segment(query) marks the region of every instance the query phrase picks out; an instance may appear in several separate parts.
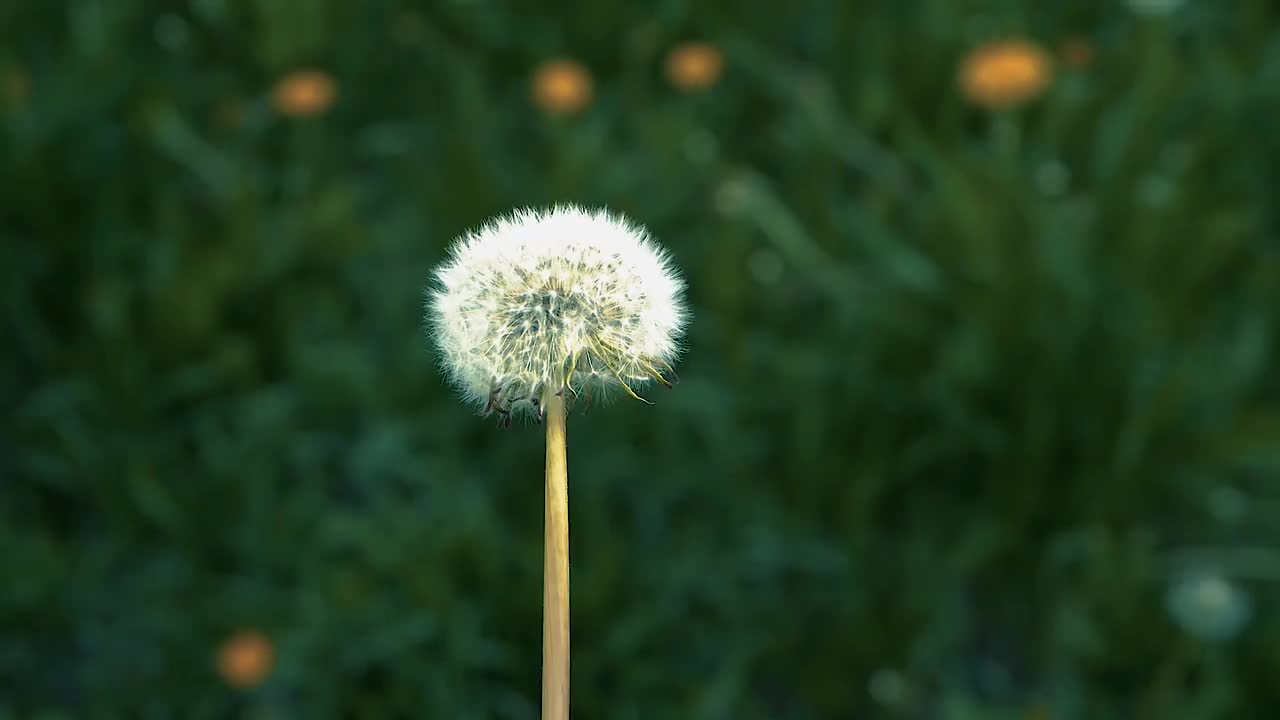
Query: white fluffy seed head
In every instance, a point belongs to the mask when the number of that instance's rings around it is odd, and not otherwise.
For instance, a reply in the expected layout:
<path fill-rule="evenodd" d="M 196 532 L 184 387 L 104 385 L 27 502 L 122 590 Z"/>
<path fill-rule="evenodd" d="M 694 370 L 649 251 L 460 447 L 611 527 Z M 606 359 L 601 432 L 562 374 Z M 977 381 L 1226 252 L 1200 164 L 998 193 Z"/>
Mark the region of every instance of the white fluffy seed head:
<path fill-rule="evenodd" d="M 645 230 L 610 212 L 563 205 L 544 211 L 524 209 L 498 218 L 456 240 L 446 261 L 436 271 L 426 299 L 427 321 L 448 378 L 470 402 L 509 421 L 512 413 L 527 412 L 540 419 L 545 393 L 563 392 L 571 398 L 620 390 L 636 397 L 635 390 L 653 379 L 669 385 L 676 379 L 673 368 L 688 315 L 683 298 L 684 285 L 666 252 L 653 243 Z"/>

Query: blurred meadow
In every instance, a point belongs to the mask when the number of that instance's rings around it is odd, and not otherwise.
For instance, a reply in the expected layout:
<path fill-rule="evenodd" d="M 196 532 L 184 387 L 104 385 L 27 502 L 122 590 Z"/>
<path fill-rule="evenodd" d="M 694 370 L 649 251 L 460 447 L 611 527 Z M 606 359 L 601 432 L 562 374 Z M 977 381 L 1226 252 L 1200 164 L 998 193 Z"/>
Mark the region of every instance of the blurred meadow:
<path fill-rule="evenodd" d="M 561 201 L 611 206 L 649 227 L 686 272 L 694 315 L 678 387 L 569 417 L 574 711 L 578 718 L 1055 720 L 1263 718 L 1280 708 L 1280 12 L 1270 0 L 890 1 L 494 3 L 471 0 L 8 0 L 0 6 L 0 402 L 0 718 L 537 718 L 540 660 L 543 435 L 530 426 L 500 432 L 445 387 L 422 325 L 423 289 L 451 239 L 500 211 Z"/>

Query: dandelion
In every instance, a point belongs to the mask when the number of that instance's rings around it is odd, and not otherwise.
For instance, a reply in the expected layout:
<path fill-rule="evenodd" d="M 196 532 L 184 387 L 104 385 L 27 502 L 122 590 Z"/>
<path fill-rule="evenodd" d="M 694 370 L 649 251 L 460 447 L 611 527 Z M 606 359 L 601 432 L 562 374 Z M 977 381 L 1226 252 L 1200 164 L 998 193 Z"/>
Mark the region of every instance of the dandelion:
<path fill-rule="evenodd" d="M 458 240 L 449 259 L 436 273 L 438 287 L 429 294 L 429 315 L 444 367 L 456 388 L 484 414 L 497 413 L 506 425 L 514 414 L 529 414 L 541 420 L 548 397 L 566 390 L 574 398 L 607 394 L 615 389 L 638 399 L 637 390 L 652 379 L 668 385 L 676 378 L 671 365 L 678 351 L 677 338 L 687 317 L 681 299 L 683 285 L 666 254 L 652 243 L 645 231 L 605 211 L 592 212 L 572 206 L 560 206 L 546 212 L 526 210 L 502 217 Z"/>
<path fill-rule="evenodd" d="M 960 73 L 960 85 L 965 96 L 974 103 L 993 110 L 1009 109 L 1026 103 L 1043 93 L 1053 79 L 1052 62 L 1048 54 L 1033 44 L 1020 40 L 1009 40 L 986 45 L 973 52 L 963 62 Z"/>
<path fill-rule="evenodd" d="M 297 117 L 315 116 L 326 112 L 335 102 L 337 95 L 337 85 L 331 76 L 323 72 L 314 70 L 299 70 L 286 75 L 276 85 L 272 94 L 273 106 L 283 115 Z"/>
<path fill-rule="evenodd" d="M 701 42 L 691 42 L 676 47 L 668 55 L 666 61 L 666 71 L 668 79 L 674 87 L 687 92 L 704 90 L 716 84 L 722 74 L 724 67 L 724 57 L 720 50 L 713 45 Z"/>
<path fill-rule="evenodd" d="M 274 664 L 274 647 L 270 640 L 261 632 L 254 630 L 241 630 L 234 634 L 224 642 L 217 653 L 216 664 L 219 673 L 227 684 L 238 689 L 250 689 L 259 685 L 271 674 Z"/>
<path fill-rule="evenodd" d="M 1167 599 L 1168 609 L 1175 622 L 1191 635 L 1207 641 L 1226 641 L 1237 635 L 1250 618 L 1252 609 L 1247 595 L 1237 586 L 1215 572 L 1198 572 L 1184 575 L 1171 586 Z"/>
<path fill-rule="evenodd" d="M 535 70 L 532 82 L 532 92 L 535 103 L 547 113 L 553 115 L 570 115 L 579 112 L 591 103 L 593 92 L 593 84 L 591 76 L 587 69 L 579 63 L 571 60 L 559 59 L 545 62 Z"/>
<path fill-rule="evenodd" d="M 426 298 L 427 321 L 449 381 L 484 415 L 498 414 L 500 426 L 510 427 L 513 415 L 526 414 L 547 425 L 544 570 L 543 669 L 543 719 L 567 719 L 569 638 L 567 473 L 565 447 L 565 401 L 618 391 L 641 400 L 638 391 L 651 380 L 670 386 L 677 381 L 673 367 L 688 314 L 683 301 L 684 286 L 668 255 L 639 227 L 607 211 L 590 211 L 574 206 L 559 206 L 547 211 L 523 210 L 498 218 L 460 238 L 436 273 Z"/>

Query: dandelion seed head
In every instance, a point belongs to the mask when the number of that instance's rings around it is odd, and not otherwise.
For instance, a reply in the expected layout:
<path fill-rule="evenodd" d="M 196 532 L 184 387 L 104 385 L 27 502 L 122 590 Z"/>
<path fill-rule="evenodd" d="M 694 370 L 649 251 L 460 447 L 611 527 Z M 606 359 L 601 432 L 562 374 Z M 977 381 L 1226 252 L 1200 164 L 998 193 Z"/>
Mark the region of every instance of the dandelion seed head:
<path fill-rule="evenodd" d="M 497 218 L 456 240 L 448 259 L 437 269 L 427 295 L 427 321 L 447 377 L 469 402 L 506 417 L 521 412 L 538 416 L 545 392 L 604 394 L 617 389 L 632 395 L 652 379 L 670 384 L 688 312 L 683 299 L 684 284 L 667 253 L 655 244 L 644 229 L 610 212 L 563 205 L 544 211 L 525 209 Z"/>

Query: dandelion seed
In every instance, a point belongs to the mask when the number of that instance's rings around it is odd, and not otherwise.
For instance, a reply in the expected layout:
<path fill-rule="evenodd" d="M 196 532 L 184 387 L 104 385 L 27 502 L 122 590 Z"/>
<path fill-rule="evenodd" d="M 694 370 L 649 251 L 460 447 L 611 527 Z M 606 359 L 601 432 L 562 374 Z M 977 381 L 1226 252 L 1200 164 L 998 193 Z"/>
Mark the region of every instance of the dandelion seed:
<path fill-rule="evenodd" d="M 678 341 L 688 317 L 682 297 L 683 284 L 668 257 L 642 229 L 607 211 L 590 211 L 573 206 L 559 206 L 547 211 L 523 210 L 504 216 L 459 239 L 450 257 L 436 272 L 436 285 L 427 296 L 428 317 L 444 368 L 455 387 L 485 414 L 533 414 L 536 420 L 542 405 L 532 403 L 548 391 L 576 396 L 588 390 L 598 395 L 617 390 L 638 398 L 637 391 L 650 380 L 670 385 L 676 380 L 672 367 L 679 350 Z"/>

